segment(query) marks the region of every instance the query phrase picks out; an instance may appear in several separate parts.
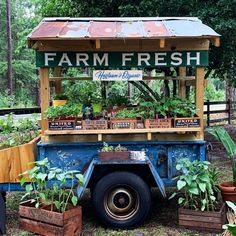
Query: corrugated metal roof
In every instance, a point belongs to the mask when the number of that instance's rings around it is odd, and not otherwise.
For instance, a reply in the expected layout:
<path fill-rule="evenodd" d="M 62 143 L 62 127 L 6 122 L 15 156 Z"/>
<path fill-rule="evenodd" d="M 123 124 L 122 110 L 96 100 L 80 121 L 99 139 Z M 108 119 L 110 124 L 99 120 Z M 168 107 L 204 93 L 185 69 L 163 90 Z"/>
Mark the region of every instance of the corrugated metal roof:
<path fill-rule="evenodd" d="M 187 18 L 179 17 L 140 17 L 136 18 L 45 18 L 32 32 L 28 37 L 29 40 L 46 39 L 86 39 L 105 38 L 109 39 L 118 38 L 159 38 L 182 37 L 216 37 L 221 36 L 212 29 L 203 23 L 196 17 L 185 17 Z"/>

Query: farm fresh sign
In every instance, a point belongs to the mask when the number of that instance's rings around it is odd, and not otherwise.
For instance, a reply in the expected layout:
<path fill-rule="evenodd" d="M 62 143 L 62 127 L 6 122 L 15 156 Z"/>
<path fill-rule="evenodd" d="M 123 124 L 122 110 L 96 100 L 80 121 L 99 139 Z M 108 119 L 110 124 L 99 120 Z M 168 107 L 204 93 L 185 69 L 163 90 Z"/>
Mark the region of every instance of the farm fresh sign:
<path fill-rule="evenodd" d="M 145 68 L 179 66 L 208 66 L 208 51 L 184 51 L 178 52 L 174 51 L 162 52 L 89 52 L 88 53 L 82 52 L 36 52 L 36 63 L 37 67 L 91 67 L 99 69 L 102 68 L 129 68 L 134 67 Z"/>

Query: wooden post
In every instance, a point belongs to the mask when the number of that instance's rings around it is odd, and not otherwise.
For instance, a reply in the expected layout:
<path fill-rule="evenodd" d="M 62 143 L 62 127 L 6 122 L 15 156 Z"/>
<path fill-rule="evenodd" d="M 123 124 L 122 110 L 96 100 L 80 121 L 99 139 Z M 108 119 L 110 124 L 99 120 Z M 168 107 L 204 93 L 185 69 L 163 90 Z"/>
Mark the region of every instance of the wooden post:
<path fill-rule="evenodd" d="M 201 130 L 197 135 L 199 139 L 203 139 L 204 137 L 204 126 L 203 122 L 204 100 L 204 67 L 196 67 L 196 79 L 195 94 L 195 98 L 196 104 L 197 114 L 201 119 Z"/>
<path fill-rule="evenodd" d="M 62 91 L 62 81 L 57 79 L 55 81 L 55 90 L 56 94 L 60 94 Z M 57 77 L 61 77 L 61 69 L 60 67 L 56 67 L 55 69 L 54 67 L 54 76 Z"/>
<path fill-rule="evenodd" d="M 45 117 L 44 113 L 47 109 L 49 106 L 49 101 L 50 97 L 49 92 L 50 94 L 49 77 L 49 69 L 47 68 L 40 68 L 40 88 L 41 106 L 41 130 L 43 135 L 46 129 L 47 131 L 48 127 L 48 123 L 46 118 Z"/>
<path fill-rule="evenodd" d="M 207 127 L 210 127 L 210 102 L 211 101 L 207 100 Z"/>
<path fill-rule="evenodd" d="M 5 234 L 6 234 L 6 206 L 5 202 L 6 200 L 5 198 L 6 192 L 4 192 L 0 191 L 0 219 L 1 217 L 0 224 L 0 235 Z"/>
<path fill-rule="evenodd" d="M 186 96 L 185 81 L 181 80 L 179 80 L 179 96 L 183 98 L 187 97 Z M 186 76 L 186 68 L 184 67 L 179 67 L 179 76 L 182 77 Z"/>
<path fill-rule="evenodd" d="M 228 124 L 231 124 L 231 101 L 229 98 L 227 104 L 228 102 Z"/>

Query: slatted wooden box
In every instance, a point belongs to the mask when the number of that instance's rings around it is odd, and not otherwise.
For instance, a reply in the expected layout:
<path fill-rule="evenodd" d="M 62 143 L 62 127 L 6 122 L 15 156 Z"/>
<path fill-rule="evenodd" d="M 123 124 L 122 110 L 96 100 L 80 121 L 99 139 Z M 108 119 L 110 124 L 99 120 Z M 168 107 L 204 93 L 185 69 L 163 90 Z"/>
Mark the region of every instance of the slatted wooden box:
<path fill-rule="evenodd" d="M 171 118 L 166 118 L 168 119 L 146 119 L 145 122 L 145 128 L 171 128 L 172 120 Z"/>
<path fill-rule="evenodd" d="M 19 205 L 19 224 L 22 229 L 38 234 L 48 236 L 56 236 L 54 235 L 67 236 L 80 235 L 82 228 L 82 210 L 80 206 L 78 207 L 72 208 L 68 210 L 63 213 L 59 213 L 54 211 L 50 211 L 49 209 L 38 209 L 33 206 L 30 202 L 25 202 Z"/>
<path fill-rule="evenodd" d="M 0 165 L 1 169 L 0 174 L 0 183 L 11 183 L 20 182 L 21 177 L 19 175 L 24 172 L 33 167 L 33 164 L 29 165 L 29 163 L 33 163 L 36 159 L 37 151 L 37 143 L 40 139 L 40 137 L 37 137 L 30 142 L 26 144 L 21 145 L 14 147 L 4 149 L 0 150 Z"/>
<path fill-rule="evenodd" d="M 214 232 L 222 232 L 222 225 L 225 224 L 226 220 L 226 216 L 225 203 L 223 203 L 219 211 L 212 212 L 206 211 L 198 211 L 187 209 L 179 208 L 178 212 L 179 218 L 179 226 L 186 228 L 197 230 L 200 230 Z"/>
<path fill-rule="evenodd" d="M 86 130 L 95 129 L 106 129 L 108 128 L 108 124 L 107 120 L 82 120 L 82 129 Z"/>
<path fill-rule="evenodd" d="M 135 118 L 111 118 L 110 123 L 111 130 L 112 129 L 133 129 L 137 128 L 137 119 Z"/>
<path fill-rule="evenodd" d="M 200 127 L 201 123 L 201 119 L 198 117 L 185 117 L 181 118 L 174 118 L 173 122 L 173 126 L 177 128 L 180 127 L 178 128 L 189 127 Z"/>

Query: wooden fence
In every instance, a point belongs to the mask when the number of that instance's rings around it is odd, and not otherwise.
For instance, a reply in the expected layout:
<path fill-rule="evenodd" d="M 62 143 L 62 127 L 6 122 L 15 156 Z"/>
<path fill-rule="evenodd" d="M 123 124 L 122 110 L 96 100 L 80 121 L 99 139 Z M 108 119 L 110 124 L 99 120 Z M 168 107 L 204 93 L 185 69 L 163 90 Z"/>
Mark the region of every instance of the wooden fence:
<path fill-rule="evenodd" d="M 206 125 L 209 126 L 212 124 L 221 122 L 225 121 L 229 124 L 231 124 L 233 120 L 236 120 L 236 113 L 235 115 L 236 109 L 236 101 L 233 101 L 229 99 L 226 101 L 218 101 L 210 102 L 209 100 L 204 103 L 205 107 L 206 105 L 206 111 L 205 109 L 204 113 L 206 116 Z M 219 118 L 213 118 L 212 119 L 211 114 L 220 114 L 223 116 Z M 223 109 L 221 108 L 217 109 L 212 107 L 215 105 L 223 105 L 226 107 Z"/>

